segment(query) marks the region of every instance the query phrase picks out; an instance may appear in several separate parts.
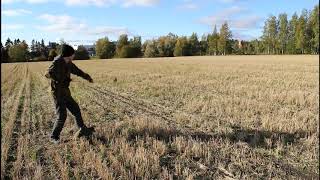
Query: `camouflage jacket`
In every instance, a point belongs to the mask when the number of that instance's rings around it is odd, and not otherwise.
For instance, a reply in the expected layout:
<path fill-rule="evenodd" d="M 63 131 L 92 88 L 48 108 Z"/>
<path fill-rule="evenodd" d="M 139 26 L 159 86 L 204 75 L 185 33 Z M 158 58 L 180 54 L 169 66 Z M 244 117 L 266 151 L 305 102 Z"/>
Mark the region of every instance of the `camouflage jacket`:
<path fill-rule="evenodd" d="M 53 61 L 47 72 L 46 77 L 51 79 L 51 88 L 53 92 L 58 92 L 68 88 L 71 81 L 70 74 L 71 73 L 81 77 L 87 80 L 92 80 L 90 76 L 86 73 L 85 73 L 80 69 L 73 63 L 72 62 L 68 63 L 66 63 L 64 59 L 62 57 L 58 56 L 53 60 Z"/>

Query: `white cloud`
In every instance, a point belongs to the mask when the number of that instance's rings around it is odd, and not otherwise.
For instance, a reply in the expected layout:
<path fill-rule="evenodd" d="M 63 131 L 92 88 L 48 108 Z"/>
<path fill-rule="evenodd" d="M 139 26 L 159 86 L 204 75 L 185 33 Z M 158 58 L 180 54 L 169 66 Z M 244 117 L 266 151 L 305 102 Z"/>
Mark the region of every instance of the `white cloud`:
<path fill-rule="evenodd" d="M 100 7 L 111 6 L 109 5 L 119 4 L 124 7 L 140 6 L 144 6 L 148 7 L 149 6 L 153 6 L 159 3 L 159 0 L 66 0 L 65 3 L 67 5 L 71 6 L 78 5 L 82 6 L 93 5 Z"/>
<path fill-rule="evenodd" d="M 226 9 L 215 14 L 211 16 L 204 17 L 198 20 L 199 23 L 211 26 L 215 25 L 220 26 L 225 22 L 227 22 L 229 26 L 232 31 L 234 38 L 239 39 L 252 39 L 253 37 L 249 34 L 245 34 L 245 33 L 250 31 L 259 29 L 262 18 L 256 15 L 252 14 L 247 14 L 248 10 L 249 9 L 239 7 L 237 6 L 233 6 L 233 7 Z"/>
<path fill-rule="evenodd" d="M 17 2 L 17 0 L 2 0 L 1 3 L 6 4 Z"/>
<path fill-rule="evenodd" d="M 131 35 L 131 34 L 128 30 L 127 28 L 123 27 L 115 27 L 103 26 L 99 26 L 97 27 L 96 27 L 92 29 L 90 29 L 87 33 L 90 35 L 106 35 L 121 36 L 119 35 L 124 34 Z"/>
<path fill-rule="evenodd" d="M 80 40 L 74 39 L 76 40 L 64 40 L 67 42 L 72 43 L 83 44 L 90 43 L 94 43 L 97 41 L 95 40 Z"/>
<path fill-rule="evenodd" d="M 40 16 L 39 17 L 39 18 L 45 20 L 47 23 L 47 25 L 41 26 L 37 26 L 35 27 L 43 31 L 51 32 L 55 32 L 64 35 L 72 34 L 71 35 L 77 34 L 81 35 L 98 36 L 96 35 L 103 36 L 118 36 L 122 34 L 126 34 L 131 35 L 131 34 L 127 28 L 123 27 L 119 27 L 101 26 L 93 27 L 89 26 L 86 22 L 82 21 L 68 15 L 58 15 L 44 14 Z"/>
<path fill-rule="evenodd" d="M 123 0 L 125 1 L 121 4 L 125 7 L 138 6 L 145 6 L 150 7 L 148 6 L 153 6 L 159 3 L 159 0 Z"/>
<path fill-rule="evenodd" d="M 218 2 L 225 3 L 233 3 L 241 1 L 239 0 L 217 0 Z"/>
<path fill-rule="evenodd" d="M 61 34 L 70 33 L 78 33 L 88 28 L 86 24 L 77 20 L 74 18 L 70 16 L 66 15 L 58 15 L 44 14 L 38 17 L 48 22 L 48 25 L 42 26 L 37 26 L 38 29 L 45 31 L 52 32 L 56 32 Z"/>
<path fill-rule="evenodd" d="M 219 2 L 226 3 L 232 3 L 236 1 L 234 0 L 219 0 Z"/>
<path fill-rule="evenodd" d="M 228 8 L 222 11 L 219 11 L 221 12 L 217 15 L 222 18 L 224 17 L 227 17 L 239 14 L 248 11 L 246 10 L 248 9 L 237 6 L 233 6 L 230 8 Z"/>
<path fill-rule="evenodd" d="M 104 6 L 108 6 L 113 4 L 116 3 L 116 0 L 67 0 L 65 1 L 66 5 L 72 6 L 75 5 L 85 6 L 88 5 L 93 5 L 101 7 Z"/>
<path fill-rule="evenodd" d="M 226 9 L 217 13 L 217 14 L 210 16 L 204 17 L 200 19 L 199 20 L 200 23 L 210 25 L 220 25 L 224 22 L 226 21 L 230 21 L 230 18 L 235 15 L 239 14 L 247 10 L 245 9 L 237 6 L 233 6 L 233 7 Z"/>
<path fill-rule="evenodd" d="M 198 20 L 198 22 L 204 24 L 212 26 L 215 25 L 219 26 L 225 22 L 227 22 L 231 28 L 241 29 L 245 29 L 257 27 L 258 24 L 261 19 L 260 17 L 255 15 L 250 15 L 245 17 L 241 16 L 248 11 L 247 9 L 236 6 L 232 7 L 224 10 L 217 13 L 217 14 L 210 16 L 204 17 Z"/>
<path fill-rule="evenodd" d="M 6 30 L 16 30 L 24 28 L 24 25 L 20 24 L 2 24 L 3 29 Z"/>
<path fill-rule="evenodd" d="M 231 21 L 231 26 L 235 28 L 242 29 L 246 29 L 256 27 L 258 26 L 258 24 L 262 19 L 261 17 L 254 15 L 252 16 L 247 17 L 240 19 L 236 19 Z"/>
<path fill-rule="evenodd" d="M 39 18 L 47 21 L 50 23 L 58 23 L 60 24 L 69 23 L 73 21 L 73 17 L 66 15 L 55 15 L 47 14 L 43 14 L 39 16 Z"/>
<path fill-rule="evenodd" d="M 32 12 L 28 10 L 22 9 L 9 9 L 7 10 L 3 10 L 2 13 L 3 15 L 8 16 L 18 16 L 26 14 L 31 14 Z"/>
<path fill-rule="evenodd" d="M 26 0 L 27 3 L 35 4 L 40 3 L 45 3 L 50 1 L 48 0 Z"/>
<path fill-rule="evenodd" d="M 25 3 L 33 4 L 46 3 L 50 1 L 51 0 L 3 0 L 0 2 L 5 4 L 16 3 L 22 3 L 20 2 Z"/>
<path fill-rule="evenodd" d="M 248 41 L 249 40 L 253 40 L 257 38 L 257 37 L 251 34 L 248 34 L 251 32 L 246 33 L 239 31 L 241 32 L 236 31 L 234 32 L 233 33 L 233 38 L 236 39 L 240 40 L 244 40 Z"/>
<path fill-rule="evenodd" d="M 198 9 L 198 5 L 190 0 L 185 0 L 183 4 L 177 7 L 178 9 L 187 10 L 193 10 Z"/>
<path fill-rule="evenodd" d="M 63 1 L 61 0 L 57 0 L 58 2 L 63 3 L 69 6 L 87 6 L 92 5 L 100 7 L 105 7 L 116 4 L 120 5 L 123 7 L 141 6 L 148 7 L 153 6 L 158 4 L 160 0 L 67 0 Z M 34 4 L 38 3 L 57 2 L 53 0 L 2 0 L 2 3 L 6 4 L 13 3 L 27 3 Z"/>
<path fill-rule="evenodd" d="M 91 45 L 95 44 L 96 40 L 90 40 L 86 39 L 88 40 L 71 39 L 67 39 L 63 41 L 67 42 L 70 46 L 71 45 L 76 49 L 77 49 L 79 45 Z M 57 37 L 56 42 L 60 42 L 61 39 L 64 39 L 62 38 L 58 38 Z"/>

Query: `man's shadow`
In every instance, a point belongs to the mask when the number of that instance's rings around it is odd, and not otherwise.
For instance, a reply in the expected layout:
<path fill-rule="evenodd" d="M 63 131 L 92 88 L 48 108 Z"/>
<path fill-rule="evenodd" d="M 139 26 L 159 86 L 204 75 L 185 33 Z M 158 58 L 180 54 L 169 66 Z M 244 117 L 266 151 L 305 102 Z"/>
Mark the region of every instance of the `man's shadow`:
<path fill-rule="evenodd" d="M 239 126 L 231 126 L 232 131 L 228 133 L 207 133 L 200 131 L 190 131 L 184 130 L 182 131 L 175 128 L 165 128 L 159 127 L 150 129 L 147 127 L 138 130 L 136 129 L 130 129 L 127 136 L 128 141 L 134 142 L 138 139 L 147 137 L 152 137 L 158 140 L 166 142 L 166 143 L 171 142 L 177 137 L 182 137 L 186 139 L 191 139 L 196 140 L 202 142 L 206 142 L 211 141 L 215 139 L 224 139 L 230 142 L 235 143 L 242 142 L 248 145 L 253 148 L 258 148 L 273 149 L 280 145 L 287 145 L 296 143 L 299 139 L 307 137 L 309 133 L 303 131 L 299 131 L 292 133 L 277 131 L 260 130 L 241 127 Z M 90 144 L 93 144 L 93 139 L 94 139 L 103 144 L 108 144 L 108 139 L 99 133 L 94 133 L 95 135 L 89 139 Z"/>
<path fill-rule="evenodd" d="M 151 130 L 147 128 L 148 127 L 138 130 L 134 129 L 130 131 L 127 140 L 131 141 L 148 136 L 166 142 L 173 141 L 177 137 L 183 137 L 187 139 L 192 139 L 197 140 L 201 142 L 206 142 L 210 141 L 214 139 L 224 139 L 234 143 L 243 142 L 254 148 L 267 148 L 271 149 L 276 148 L 279 144 L 286 145 L 295 143 L 301 138 L 307 137 L 308 133 L 301 131 L 293 133 L 284 132 L 276 131 L 260 130 L 245 128 L 238 126 L 231 126 L 232 131 L 228 133 L 207 133 L 200 131 L 192 131 L 194 132 L 186 131 L 182 131 L 175 129 L 168 129 L 159 127 Z"/>
<path fill-rule="evenodd" d="M 130 141 L 136 141 L 136 139 L 145 138 L 146 136 L 153 137 L 157 139 L 168 143 L 173 141 L 177 137 L 183 137 L 190 140 L 191 139 L 202 142 L 207 142 L 212 141 L 216 139 L 220 139 L 228 141 L 235 143 L 242 142 L 253 148 L 275 149 L 280 145 L 286 145 L 298 143 L 299 139 L 307 137 L 309 134 L 305 132 L 301 131 L 293 133 L 284 132 L 276 131 L 260 130 L 245 128 L 238 126 L 232 126 L 232 132 L 223 134 L 211 134 L 198 131 L 194 132 L 185 131 L 183 132 L 175 129 L 171 129 L 159 128 L 150 130 L 147 127 L 138 131 L 135 130 L 131 131 L 127 139 Z M 278 162 L 279 167 L 285 171 L 290 172 L 291 175 L 305 179 L 315 179 L 319 175 L 316 173 L 308 170 L 296 168 L 289 164 L 279 161 L 275 158 L 274 160 Z M 166 159 L 167 157 L 171 157 L 171 155 L 167 156 L 163 156 L 160 161 L 162 165 L 166 166 L 170 166 L 170 160 Z M 168 151 L 167 154 L 176 154 L 175 150 L 171 151 Z M 201 157 L 192 157 L 193 160 L 198 161 Z"/>
<path fill-rule="evenodd" d="M 308 136 L 308 133 L 304 132 L 289 133 L 276 131 L 258 130 L 240 127 L 241 126 L 232 126 L 232 132 L 223 134 L 210 134 L 198 131 L 194 132 L 185 131 L 183 132 L 178 130 L 174 128 L 165 128 L 159 127 L 151 129 L 147 127 L 138 130 L 134 129 L 130 129 L 130 131 L 128 131 L 127 140 L 134 143 L 139 139 L 143 139 L 147 137 L 152 137 L 158 140 L 168 143 L 172 142 L 177 137 L 182 137 L 190 140 L 191 139 L 202 142 L 207 142 L 212 141 L 215 139 L 224 139 L 234 143 L 241 142 L 248 144 L 251 148 L 260 148 L 273 149 L 280 145 L 278 144 L 287 145 L 296 143 L 300 138 L 304 138 Z M 279 168 L 284 170 L 290 172 L 290 174 L 298 177 L 303 177 L 303 179 L 313 179 L 318 176 L 318 174 L 304 170 L 298 169 L 286 163 L 278 162 Z M 166 166 L 170 167 L 170 158 L 174 158 L 175 150 L 170 150 L 165 155 L 161 157 L 160 162 L 161 166 Z M 89 140 L 90 145 L 94 146 L 95 142 L 99 142 L 107 146 L 109 146 L 107 138 L 100 134 L 95 136 Z M 197 157 L 194 157 L 193 160 L 197 161 L 201 158 Z"/>

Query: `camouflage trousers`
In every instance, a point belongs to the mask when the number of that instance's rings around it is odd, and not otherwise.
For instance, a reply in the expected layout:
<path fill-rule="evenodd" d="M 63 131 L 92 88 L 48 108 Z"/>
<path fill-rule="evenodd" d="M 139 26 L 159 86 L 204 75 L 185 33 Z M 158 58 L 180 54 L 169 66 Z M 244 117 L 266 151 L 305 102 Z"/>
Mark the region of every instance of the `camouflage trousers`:
<path fill-rule="evenodd" d="M 56 118 L 51 135 L 52 138 L 54 138 L 58 139 L 62 130 L 67 117 L 67 108 L 75 118 L 75 122 L 78 127 L 80 128 L 84 127 L 84 123 L 82 117 L 79 105 L 78 104 L 72 97 L 69 88 L 64 88 L 63 90 L 57 91 L 53 91 L 53 95 L 55 106 Z"/>

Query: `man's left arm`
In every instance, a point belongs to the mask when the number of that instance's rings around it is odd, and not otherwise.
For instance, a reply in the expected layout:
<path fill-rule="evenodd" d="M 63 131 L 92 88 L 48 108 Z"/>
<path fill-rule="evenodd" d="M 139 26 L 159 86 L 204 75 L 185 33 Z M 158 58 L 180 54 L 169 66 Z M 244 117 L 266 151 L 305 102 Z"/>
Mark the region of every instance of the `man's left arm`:
<path fill-rule="evenodd" d="M 71 63 L 71 73 L 81 77 L 89 81 L 89 82 L 93 82 L 93 81 L 89 74 L 88 74 L 84 72 L 80 69 L 73 63 Z"/>

